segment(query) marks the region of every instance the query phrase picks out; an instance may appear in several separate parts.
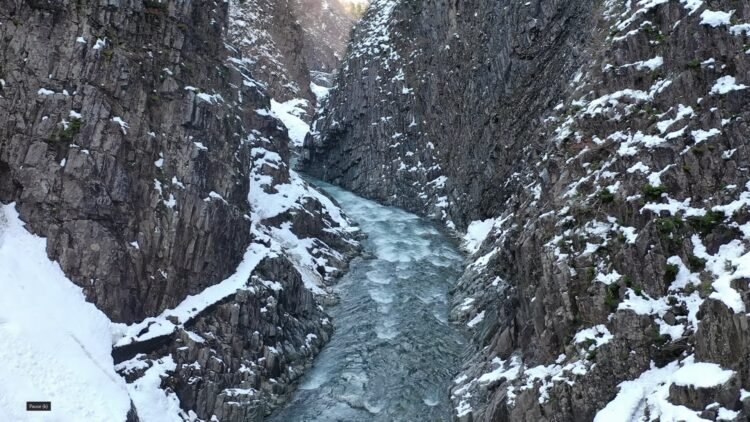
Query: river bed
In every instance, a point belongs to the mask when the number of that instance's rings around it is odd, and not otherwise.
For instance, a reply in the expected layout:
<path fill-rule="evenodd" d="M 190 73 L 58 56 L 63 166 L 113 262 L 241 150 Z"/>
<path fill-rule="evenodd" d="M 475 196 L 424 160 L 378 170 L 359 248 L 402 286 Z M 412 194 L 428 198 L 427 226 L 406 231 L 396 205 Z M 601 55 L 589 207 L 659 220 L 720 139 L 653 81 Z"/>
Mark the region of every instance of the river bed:
<path fill-rule="evenodd" d="M 289 404 L 269 419 L 278 422 L 319 421 L 450 421 L 451 417 L 449 394 L 450 384 L 465 346 L 465 340 L 460 331 L 448 322 L 450 300 L 447 292 L 461 275 L 463 258 L 453 242 L 437 229 L 432 222 L 396 208 L 379 205 L 335 186 L 316 181 L 314 183 L 335 198 L 350 218 L 357 222 L 368 237 L 364 242 L 364 255 L 352 262 L 349 270 L 335 287 L 341 301 L 328 309 L 335 327 L 334 334 L 302 381 Z"/>

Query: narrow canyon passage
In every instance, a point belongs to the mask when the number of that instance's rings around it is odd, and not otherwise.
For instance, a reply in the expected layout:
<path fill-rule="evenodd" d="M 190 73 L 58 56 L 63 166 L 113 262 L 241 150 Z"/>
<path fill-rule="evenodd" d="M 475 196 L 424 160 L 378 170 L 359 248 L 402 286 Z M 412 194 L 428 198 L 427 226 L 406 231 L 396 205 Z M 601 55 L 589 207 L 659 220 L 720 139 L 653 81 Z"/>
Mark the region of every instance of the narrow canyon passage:
<path fill-rule="evenodd" d="M 399 209 L 383 206 L 326 183 L 315 181 L 317 185 L 334 197 L 349 216 L 358 223 L 367 236 L 364 255 L 352 262 L 350 270 L 336 286 L 341 302 L 329 309 L 335 328 L 333 336 L 303 379 L 290 404 L 270 419 L 278 422 L 301 421 L 450 420 L 449 387 L 464 348 L 464 337 L 448 321 L 449 306 L 448 291 L 461 273 L 462 257 L 454 245 L 428 221 Z"/>

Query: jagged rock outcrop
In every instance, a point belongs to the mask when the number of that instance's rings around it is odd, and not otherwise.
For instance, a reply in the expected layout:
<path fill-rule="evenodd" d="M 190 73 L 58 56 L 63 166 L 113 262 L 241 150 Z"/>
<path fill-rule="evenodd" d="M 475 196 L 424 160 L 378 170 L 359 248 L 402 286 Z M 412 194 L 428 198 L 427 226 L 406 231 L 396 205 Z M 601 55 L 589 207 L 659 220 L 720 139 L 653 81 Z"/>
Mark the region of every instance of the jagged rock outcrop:
<path fill-rule="evenodd" d="M 285 257 L 264 259 L 257 267 L 249 289 L 241 290 L 230 300 L 219 303 L 178 331 L 169 344 L 146 355 L 140 354 L 121 366 L 127 377 L 134 372 L 128 368 L 140 366 L 139 371 L 147 370 L 155 360 L 164 355 L 171 355 L 176 363 L 175 374 L 165 379 L 165 385 L 176 393 L 182 408 L 191 410 L 197 415 L 215 415 L 220 421 L 235 421 L 262 420 L 269 411 L 284 402 L 297 379 L 302 375 L 322 346 L 327 342 L 333 328 L 310 291 L 304 285 L 300 276 Z"/>
<path fill-rule="evenodd" d="M 384 0 L 374 2 L 358 27 L 327 106 L 307 141 L 307 171 L 375 199 L 443 220 L 466 234 L 470 263 L 455 290 L 454 320 L 468 324 L 476 351 L 461 370 L 452 389 L 457 419 L 463 420 L 626 420 L 643 416 L 665 420 L 695 418 L 743 420 L 749 416 L 744 405 L 750 385 L 743 358 L 746 327 L 747 200 L 746 149 L 750 63 L 746 54 L 750 13 L 746 2 L 609 0 L 604 1 L 415 2 Z"/>
<path fill-rule="evenodd" d="M 353 228 L 331 200 L 311 188 L 289 169 L 289 140 L 282 124 L 271 115 L 269 97 L 255 71 L 256 51 L 243 49 L 235 31 L 242 2 L 164 1 L 12 1 L 0 13 L 0 202 L 14 202 L 28 230 L 47 238 L 47 254 L 114 323 L 115 355 L 132 388 L 141 391 L 162 374 L 167 400 L 179 399 L 182 417 L 208 420 L 221 414 L 221 421 L 258 420 L 286 397 L 293 383 L 325 341 L 330 326 L 315 302 L 346 266 L 358 247 Z M 286 30 L 290 49 L 300 49 L 301 32 L 286 8 L 272 16 L 276 30 Z M 287 71 L 308 78 L 300 55 L 291 57 Z M 235 393 L 253 399 L 229 400 Z"/>

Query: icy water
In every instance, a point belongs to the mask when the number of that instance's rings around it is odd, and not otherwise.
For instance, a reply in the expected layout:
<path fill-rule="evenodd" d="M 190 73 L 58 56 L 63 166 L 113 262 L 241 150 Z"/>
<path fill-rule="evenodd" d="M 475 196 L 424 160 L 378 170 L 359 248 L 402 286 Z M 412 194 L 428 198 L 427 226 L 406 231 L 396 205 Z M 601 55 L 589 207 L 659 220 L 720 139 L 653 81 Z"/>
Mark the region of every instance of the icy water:
<path fill-rule="evenodd" d="M 339 304 L 328 309 L 336 329 L 332 337 L 303 379 L 291 402 L 269 419 L 276 422 L 323 421 L 450 421 L 449 389 L 465 340 L 457 329 L 448 323 L 449 302 L 447 292 L 460 275 L 462 257 L 453 244 L 429 222 L 405 211 L 379 205 L 334 186 L 316 181 L 317 185 L 334 197 L 349 216 L 358 223 L 368 237 L 364 242 L 365 254 L 351 263 L 350 271 L 336 284 L 341 300 Z"/>

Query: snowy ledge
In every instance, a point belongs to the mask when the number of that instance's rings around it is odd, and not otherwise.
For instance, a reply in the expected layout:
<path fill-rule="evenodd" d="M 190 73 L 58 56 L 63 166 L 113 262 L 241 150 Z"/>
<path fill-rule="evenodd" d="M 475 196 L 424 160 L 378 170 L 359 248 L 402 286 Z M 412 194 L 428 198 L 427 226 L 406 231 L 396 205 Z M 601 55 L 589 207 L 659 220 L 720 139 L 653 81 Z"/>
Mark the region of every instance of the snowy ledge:
<path fill-rule="evenodd" d="M 190 295 L 174 308 L 165 310 L 158 317 L 149 317 L 138 323 L 130 325 L 122 324 L 113 324 L 113 331 L 116 340 L 114 346 L 121 347 L 154 339 L 158 337 L 169 335 L 197 316 L 207 308 L 224 299 L 234 294 L 237 290 L 245 288 L 253 271 L 263 258 L 269 256 L 270 249 L 262 244 L 252 243 L 247 249 L 235 273 L 219 283 L 209 287 L 196 295 Z"/>

